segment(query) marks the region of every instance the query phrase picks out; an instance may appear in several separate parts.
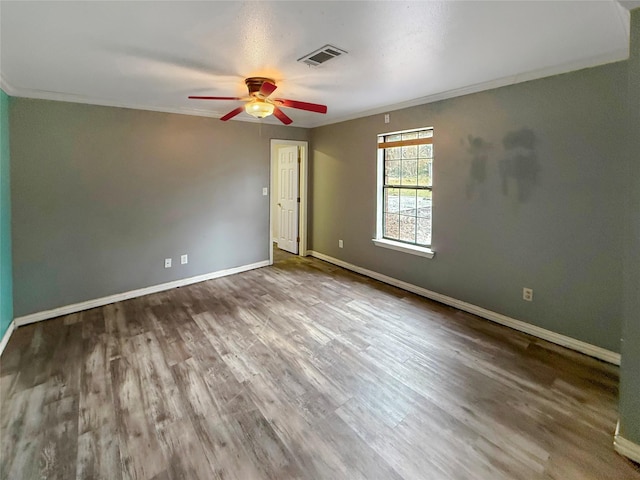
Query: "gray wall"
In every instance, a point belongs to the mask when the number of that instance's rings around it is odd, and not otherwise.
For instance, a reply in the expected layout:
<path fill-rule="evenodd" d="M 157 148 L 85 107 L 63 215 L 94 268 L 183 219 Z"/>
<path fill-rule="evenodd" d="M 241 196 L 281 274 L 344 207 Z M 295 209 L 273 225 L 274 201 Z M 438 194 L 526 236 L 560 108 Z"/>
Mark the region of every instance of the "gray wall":
<path fill-rule="evenodd" d="M 620 432 L 623 437 L 640 445 L 640 9 L 632 10 L 631 31 L 631 44 L 629 66 L 629 133 L 630 137 L 629 152 L 630 163 L 628 193 L 628 229 L 625 235 L 626 242 L 625 249 L 624 321 L 623 332 L 620 394 Z"/>
<path fill-rule="evenodd" d="M 626 62 L 621 62 L 392 112 L 390 124 L 383 124 L 383 114 L 312 129 L 310 178 L 311 192 L 310 249 L 613 351 L 619 351 L 621 332 L 623 207 L 625 201 L 623 189 L 626 169 L 624 119 L 627 78 Z M 426 126 L 435 127 L 433 248 L 437 255 L 431 260 L 373 246 L 376 216 L 376 134 Z M 522 287 L 534 288 L 534 300 L 531 304 L 522 300 Z M 338 249 L 338 239 L 344 239 L 344 249 Z"/>
<path fill-rule="evenodd" d="M 306 140 L 309 133 L 304 129 L 237 122 L 223 123 L 216 119 L 67 103 L 15 98 L 11 103 L 12 218 L 14 279 L 14 316 L 18 316 L 166 282 L 269 259 L 269 198 L 262 196 L 262 188 L 269 185 L 269 142 L 271 138 Z M 179 255 L 189 254 L 189 265 L 179 265 Z M 164 269 L 164 257 L 173 257 L 174 267 Z"/>

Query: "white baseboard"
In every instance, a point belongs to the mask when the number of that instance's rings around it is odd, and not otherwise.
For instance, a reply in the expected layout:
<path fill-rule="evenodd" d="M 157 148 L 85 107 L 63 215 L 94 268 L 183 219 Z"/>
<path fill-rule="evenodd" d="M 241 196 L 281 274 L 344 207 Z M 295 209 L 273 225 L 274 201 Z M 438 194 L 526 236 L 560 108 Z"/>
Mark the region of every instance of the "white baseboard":
<path fill-rule="evenodd" d="M 462 310 L 511 328 L 591 356 L 615 365 L 620 365 L 620 354 L 522 321 L 486 309 L 403 281 L 349 263 L 309 249 L 308 254 L 314 257 L 366 276 L 411 292 L 416 294 Z"/>
<path fill-rule="evenodd" d="M 637 444 L 623 437 L 619 433 L 619 428 L 620 426 L 618 421 L 614 438 L 614 447 L 615 451 L 624 456 L 632 460 L 637 463 L 640 463 L 640 445 Z"/>
<path fill-rule="evenodd" d="M 112 295 L 64 306 L 50 310 L 43 311 L 15 318 L 14 321 L 16 327 L 73 313 L 129 299 L 172 289 L 184 286 L 251 270 L 269 265 L 269 260 L 259 262 L 183 279 Z"/>
<path fill-rule="evenodd" d="M 10 323 L 0 342 L 0 355 L 1 355 L 9 340 L 12 334 L 16 327 L 16 323 L 14 319 Z"/>

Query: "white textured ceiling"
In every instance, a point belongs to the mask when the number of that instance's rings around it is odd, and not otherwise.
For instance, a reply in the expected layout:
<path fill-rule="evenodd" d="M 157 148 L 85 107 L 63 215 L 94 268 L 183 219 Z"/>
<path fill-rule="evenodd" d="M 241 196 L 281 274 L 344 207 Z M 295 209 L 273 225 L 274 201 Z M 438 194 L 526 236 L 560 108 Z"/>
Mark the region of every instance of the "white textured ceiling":
<path fill-rule="evenodd" d="M 368 1 L 344 2 L 272 1 L 252 2 L 113 2 L 0 2 L 0 70 L 3 88 L 11 95 L 214 116 L 221 116 L 238 106 L 240 102 L 187 100 L 187 95 L 245 96 L 244 77 L 263 76 L 274 78 L 279 88 L 273 96 L 328 105 L 328 115 L 285 109 L 296 126 L 311 127 L 463 93 L 628 58 L 629 12 L 614 0 L 597 1 L 430 2 Z M 309 67 L 295 60 L 329 43 L 349 53 L 318 67 Z M 236 120 L 250 120 L 243 112 Z M 273 117 L 263 121 L 278 123 Z"/>

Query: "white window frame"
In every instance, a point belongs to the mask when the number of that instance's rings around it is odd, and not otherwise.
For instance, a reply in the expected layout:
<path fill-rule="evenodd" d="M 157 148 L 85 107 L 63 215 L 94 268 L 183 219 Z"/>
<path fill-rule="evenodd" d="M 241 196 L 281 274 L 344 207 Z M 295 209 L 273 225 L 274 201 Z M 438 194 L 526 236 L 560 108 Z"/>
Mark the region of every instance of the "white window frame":
<path fill-rule="evenodd" d="M 427 258 L 433 258 L 436 252 L 431 248 L 398 241 L 394 241 L 383 237 L 383 212 L 384 192 L 383 188 L 384 184 L 384 152 L 382 148 L 377 148 L 377 178 L 376 199 L 376 235 L 372 242 L 377 246 Z M 432 127 L 423 127 L 419 128 L 379 134 L 378 137 L 411 132 L 428 129 L 432 129 Z M 433 221 L 433 209 L 432 211 L 432 223 Z"/>

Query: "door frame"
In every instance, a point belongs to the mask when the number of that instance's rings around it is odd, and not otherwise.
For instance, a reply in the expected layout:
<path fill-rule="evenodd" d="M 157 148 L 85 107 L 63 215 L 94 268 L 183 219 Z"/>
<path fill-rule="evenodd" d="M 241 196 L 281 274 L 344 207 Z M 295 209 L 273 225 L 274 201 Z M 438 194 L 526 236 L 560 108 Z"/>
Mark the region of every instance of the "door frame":
<path fill-rule="evenodd" d="M 274 219 L 276 214 L 277 196 L 275 189 L 276 177 L 278 170 L 278 146 L 282 145 L 291 146 L 298 146 L 300 152 L 299 179 L 298 192 L 300 199 L 298 225 L 298 235 L 300 238 L 298 249 L 298 256 L 307 256 L 307 235 L 308 175 L 308 141 L 304 141 L 277 139 L 270 139 L 270 193 L 269 202 L 270 206 L 269 210 L 270 214 L 269 227 L 269 264 L 273 265 L 273 244 L 277 237 L 277 233 L 273 231 L 274 227 Z"/>

